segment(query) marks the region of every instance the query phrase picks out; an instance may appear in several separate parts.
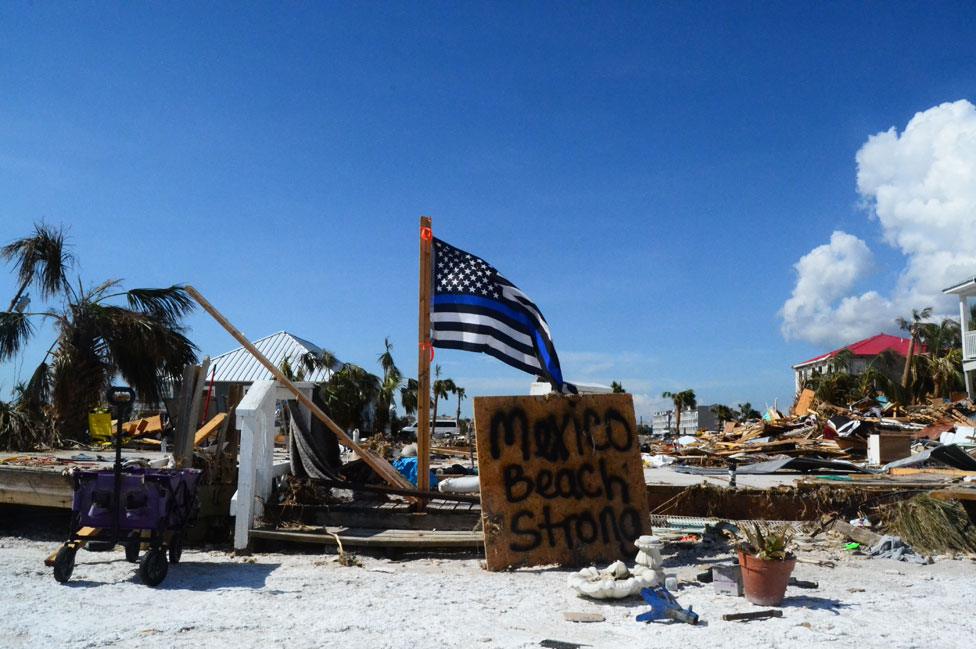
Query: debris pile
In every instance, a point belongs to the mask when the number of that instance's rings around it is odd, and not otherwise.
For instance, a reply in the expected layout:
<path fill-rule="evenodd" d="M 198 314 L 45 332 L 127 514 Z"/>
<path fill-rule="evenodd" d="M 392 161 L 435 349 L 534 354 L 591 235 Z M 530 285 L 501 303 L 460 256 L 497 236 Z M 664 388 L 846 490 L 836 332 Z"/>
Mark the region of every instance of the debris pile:
<path fill-rule="evenodd" d="M 908 455 L 913 444 L 920 450 L 932 441 L 976 448 L 976 407 L 971 401 L 944 402 L 940 400 L 921 405 L 905 406 L 880 398 L 863 400 L 847 407 L 805 399 L 803 394 L 798 402 L 804 407 L 794 409 L 795 414 L 786 416 L 771 407 L 759 421 L 726 423 L 722 431 L 700 431 L 693 437 L 685 437 L 673 442 L 654 441 L 644 462 L 649 466 L 660 466 L 674 461 L 685 466 L 712 467 L 742 466 L 785 457 L 821 460 L 857 461 L 870 458 L 868 450 L 870 436 L 877 435 L 879 448 L 873 463 L 882 464 Z M 841 469 L 841 467 L 811 466 L 811 469 Z M 789 468 L 804 469 L 799 465 Z"/>

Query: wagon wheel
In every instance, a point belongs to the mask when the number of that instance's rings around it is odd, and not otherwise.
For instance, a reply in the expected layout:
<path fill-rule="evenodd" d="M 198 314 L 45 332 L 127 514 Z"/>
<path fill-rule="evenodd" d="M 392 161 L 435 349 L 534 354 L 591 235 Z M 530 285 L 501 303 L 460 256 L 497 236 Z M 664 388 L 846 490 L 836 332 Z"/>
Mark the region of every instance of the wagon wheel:
<path fill-rule="evenodd" d="M 68 544 L 64 544 L 59 550 L 55 558 L 53 566 L 53 573 L 56 580 L 60 583 L 64 583 L 69 580 L 74 568 L 75 562 L 76 549 Z"/>
<path fill-rule="evenodd" d="M 153 587 L 159 585 L 166 577 L 168 570 L 168 564 L 164 552 L 158 548 L 152 548 L 141 557 L 139 571 L 140 577 L 144 584 Z"/>

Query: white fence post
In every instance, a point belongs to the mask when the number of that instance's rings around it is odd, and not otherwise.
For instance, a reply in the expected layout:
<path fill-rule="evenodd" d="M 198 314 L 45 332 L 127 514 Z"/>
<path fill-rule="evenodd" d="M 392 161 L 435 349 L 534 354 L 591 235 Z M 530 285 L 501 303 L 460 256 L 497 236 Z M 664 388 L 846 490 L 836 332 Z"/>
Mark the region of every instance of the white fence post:
<path fill-rule="evenodd" d="M 245 550 L 249 542 L 249 532 L 255 517 L 263 514 L 263 502 L 271 495 L 272 463 L 276 381 L 255 381 L 235 410 L 241 431 L 238 485 L 236 501 L 234 545 L 235 550 Z"/>

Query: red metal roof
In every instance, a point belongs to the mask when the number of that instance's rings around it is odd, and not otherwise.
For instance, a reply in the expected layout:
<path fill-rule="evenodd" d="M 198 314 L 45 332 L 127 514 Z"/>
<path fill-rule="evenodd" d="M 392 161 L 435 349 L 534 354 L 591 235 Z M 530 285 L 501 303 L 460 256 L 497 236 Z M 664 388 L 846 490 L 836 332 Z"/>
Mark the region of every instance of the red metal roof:
<path fill-rule="evenodd" d="M 825 360 L 833 357 L 843 350 L 850 350 L 856 357 L 870 357 L 875 356 L 887 350 L 891 350 L 901 356 L 907 356 L 910 339 L 879 333 L 879 334 L 797 364 L 793 367 L 801 366 Z M 925 345 L 920 343 L 916 348 L 915 353 L 923 354 L 927 351 Z"/>

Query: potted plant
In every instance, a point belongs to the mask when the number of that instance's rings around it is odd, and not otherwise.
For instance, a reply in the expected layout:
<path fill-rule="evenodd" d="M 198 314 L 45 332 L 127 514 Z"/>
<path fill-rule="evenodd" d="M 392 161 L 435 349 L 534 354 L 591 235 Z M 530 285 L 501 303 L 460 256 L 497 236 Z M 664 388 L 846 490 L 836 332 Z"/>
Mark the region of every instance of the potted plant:
<path fill-rule="evenodd" d="M 792 552 L 794 531 L 791 525 L 785 524 L 773 526 L 754 523 L 741 529 L 744 540 L 737 546 L 745 596 L 751 603 L 764 606 L 779 606 L 783 601 L 791 574 L 795 566 L 796 560 Z"/>

